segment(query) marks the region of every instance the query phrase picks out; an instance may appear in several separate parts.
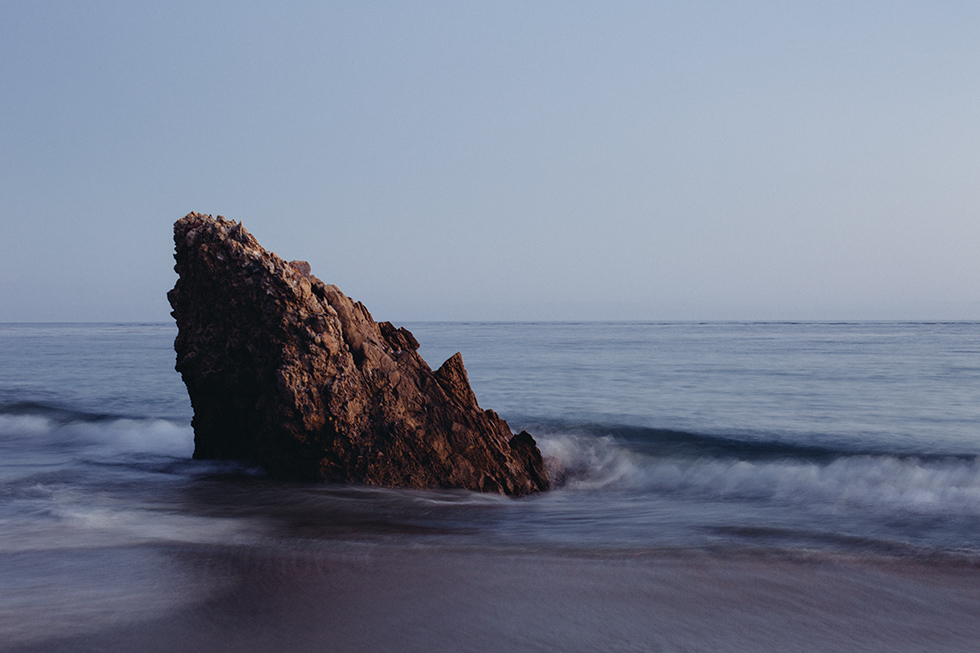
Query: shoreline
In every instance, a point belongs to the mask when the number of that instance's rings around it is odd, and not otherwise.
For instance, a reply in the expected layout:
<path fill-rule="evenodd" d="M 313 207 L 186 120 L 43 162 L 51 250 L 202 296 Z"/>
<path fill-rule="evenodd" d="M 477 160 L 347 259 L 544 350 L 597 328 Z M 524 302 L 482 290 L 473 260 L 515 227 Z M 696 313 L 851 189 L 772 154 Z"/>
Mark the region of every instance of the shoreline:
<path fill-rule="evenodd" d="M 775 651 L 972 651 L 980 637 L 980 568 L 967 562 L 825 556 L 797 557 L 694 552 L 630 556 L 563 555 L 552 552 L 468 551 L 373 545 L 337 551 L 258 547 L 144 545 L 130 548 L 135 564 L 167 558 L 160 581 L 197 579 L 196 587 L 176 588 L 180 602 L 162 614 L 138 616 L 97 630 L 44 639 L 45 628 L 32 637 L 8 641 L 0 634 L 0 648 L 11 652 L 132 650 L 149 651 L 574 651 L 707 651 L 730 650 Z"/>

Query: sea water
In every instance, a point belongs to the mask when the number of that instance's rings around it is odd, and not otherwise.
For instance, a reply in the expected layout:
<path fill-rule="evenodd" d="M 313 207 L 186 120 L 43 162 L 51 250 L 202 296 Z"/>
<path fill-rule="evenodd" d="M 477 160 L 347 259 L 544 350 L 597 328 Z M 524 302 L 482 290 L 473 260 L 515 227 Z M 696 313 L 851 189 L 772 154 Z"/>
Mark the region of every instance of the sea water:
<path fill-rule="evenodd" d="M 271 578 L 324 573 L 325 560 L 361 560 L 368 570 L 382 557 L 414 556 L 398 570 L 462 560 L 463 576 L 492 567 L 497 575 L 519 567 L 543 569 L 565 556 L 580 560 L 667 559 L 679 555 L 783 560 L 797 558 L 973 568 L 980 565 L 980 323 L 430 323 L 406 324 L 422 344 L 420 352 L 433 368 L 459 350 L 481 406 L 496 410 L 514 429 L 531 431 L 545 456 L 557 489 L 520 500 L 460 491 L 416 491 L 273 481 L 258 467 L 231 461 L 193 461 L 192 410 L 174 363 L 172 324 L 0 324 L 0 647 L 84 649 L 82 637 L 142 623 L 159 623 L 272 566 Z M 490 618 L 487 639 L 463 650 L 485 649 L 505 628 Z M 604 578 L 638 578 L 652 568 L 611 569 Z M 520 635 L 513 647 L 549 651 L 550 645 Z M 675 650 L 709 650 L 692 634 Z M 369 648 L 416 650 L 404 642 L 384 640 Z M 473 580 L 490 604 L 499 604 L 484 580 Z M 980 602 L 971 594 L 959 613 L 973 614 Z M 789 629 L 771 647 L 786 647 L 793 635 Z M 575 573 L 603 575 L 592 562 Z M 941 636 L 919 650 L 943 650 Z M 702 584 L 712 588 L 724 574 L 713 573 Z M 415 643 L 420 651 L 430 644 L 423 632 Z M 263 597 L 275 580 L 255 591 Z M 220 649 L 203 639 L 201 649 Z M 89 642 L 96 651 L 107 639 Z"/>

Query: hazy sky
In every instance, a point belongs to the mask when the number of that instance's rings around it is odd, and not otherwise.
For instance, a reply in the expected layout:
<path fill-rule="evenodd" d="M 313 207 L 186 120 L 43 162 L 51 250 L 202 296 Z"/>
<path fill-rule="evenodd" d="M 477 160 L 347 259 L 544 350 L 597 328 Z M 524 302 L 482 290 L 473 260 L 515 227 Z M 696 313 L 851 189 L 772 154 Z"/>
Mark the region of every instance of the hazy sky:
<path fill-rule="evenodd" d="M 448 319 L 980 319 L 980 2 L 466 2 L 60 2 L 0 1 L 0 321 L 170 320 L 166 292 L 174 284 L 172 222 L 193 210 L 239 219 L 263 244 L 287 259 L 309 259 L 315 275 L 367 304 L 376 318 L 397 321 Z"/>

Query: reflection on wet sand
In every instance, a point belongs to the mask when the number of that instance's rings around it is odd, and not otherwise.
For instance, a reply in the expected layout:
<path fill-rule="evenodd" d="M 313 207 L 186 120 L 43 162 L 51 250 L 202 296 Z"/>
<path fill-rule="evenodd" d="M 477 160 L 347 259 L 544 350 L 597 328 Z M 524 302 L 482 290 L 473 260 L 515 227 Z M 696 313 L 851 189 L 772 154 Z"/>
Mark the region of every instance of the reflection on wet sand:
<path fill-rule="evenodd" d="M 980 638 L 980 571 L 968 562 L 915 560 L 693 553 L 592 555 L 391 547 L 380 545 L 346 545 L 331 551 L 248 547 L 183 546 L 166 550 L 144 547 L 145 562 L 171 578 L 136 573 L 132 564 L 116 579 L 135 590 L 149 582 L 151 594 L 161 595 L 159 585 L 168 585 L 172 597 L 175 579 L 185 584 L 181 600 L 167 605 L 121 606 L 91 598 L 107 610 L 121 610 L 120 618 L 92 631 L 70 625 L 82 623 L 86 604 L 75 600 L 56 623 L 32 632 L 17 629 L 10 651 L 381 651 L 722 651 L 973 651 Z M 66 578 L 67 583 L 82 586 L 78 579 Z"/>

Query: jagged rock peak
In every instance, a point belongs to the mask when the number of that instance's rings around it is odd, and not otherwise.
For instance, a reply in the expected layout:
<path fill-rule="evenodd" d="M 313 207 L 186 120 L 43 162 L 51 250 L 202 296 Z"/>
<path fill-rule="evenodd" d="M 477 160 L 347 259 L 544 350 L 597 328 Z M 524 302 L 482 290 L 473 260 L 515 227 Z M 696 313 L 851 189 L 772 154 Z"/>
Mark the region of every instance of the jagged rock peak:
<path fill-rule="evenodd" d="M 168 295 L 178 327 L 176 367 L 186 384 L 194 410 L 195 458 L 241 459 L 261 464 L 275 477 L 419 488 L 461 488 L 519 496 L 544 490 L 550 487 L 540 452 L 530 433 L 513 434 L 504 420 L 491 410 L 482 411 L 470 386 L 460 353 L 455 354 L 434 373 L 418 353 L 419 343 L 409 331 L 386 322 L 376 323 L 365 306 L 314 276 L 305 261 L 286 261 L 263 248 L 239 222 L 192 212 L 175 223 L 175 269 L 180 278 Z"/>

